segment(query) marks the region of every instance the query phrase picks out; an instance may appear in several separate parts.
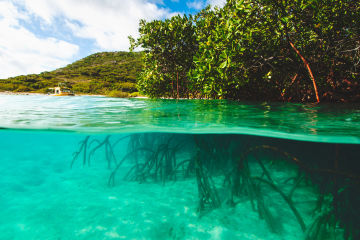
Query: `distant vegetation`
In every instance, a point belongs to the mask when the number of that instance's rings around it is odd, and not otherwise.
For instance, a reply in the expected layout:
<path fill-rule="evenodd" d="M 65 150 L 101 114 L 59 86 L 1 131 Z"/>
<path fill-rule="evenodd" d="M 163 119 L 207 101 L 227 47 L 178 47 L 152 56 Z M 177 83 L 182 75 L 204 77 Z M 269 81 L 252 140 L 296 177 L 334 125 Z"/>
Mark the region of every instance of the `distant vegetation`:
<path fill-rule="evenodd" d="M 115 52 L 102 52 L 91 55 L 62 68 L 49 72 L 44 72 L 40 74 L 34 74 L 23 76 L 19 76 L 0 80 L 0 91 L 25 92 L 30 92 L 47 93 L 49 88 L 54 87 L 60 84 L 64 85 L 72 89 L 75 93 L 94 94 L 109 94 L 115 96 L 125 96 L 136 95 L 137 90 L 136 85 L 136 78 L 142 67 L 141 60 L 143 53 Z"/>
<path fill-rule="evenodd" d="M 141 46 L 145 51 L 144 68 L 138 81 L 138 88 L 142 93 L 152 97 L 177 97 L 274 101 L 315 102 L 323 101 L 334 102 L 360 102 L 360 1 L 348 0 L 308 0 L 280 1 L 258 0 L 228 0 L 224 8 L 206 8 L 195 16 L 175 16 L 170 19 L 150 21 L 141 20 L 139 29 L 140 38 L 131 40 L 133 47 Z"/>

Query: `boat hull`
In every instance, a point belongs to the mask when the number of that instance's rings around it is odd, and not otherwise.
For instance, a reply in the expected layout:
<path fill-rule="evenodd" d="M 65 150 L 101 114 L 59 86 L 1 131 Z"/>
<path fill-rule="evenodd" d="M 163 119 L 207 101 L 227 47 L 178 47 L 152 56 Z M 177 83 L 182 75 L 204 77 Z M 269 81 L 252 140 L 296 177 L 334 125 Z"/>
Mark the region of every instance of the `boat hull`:
<path fill-rule="evenodd" d="M 49 94 L 52 96 L 75 96 L 75 94 L 71 93 L 63 93 L 59 94 Z"/>

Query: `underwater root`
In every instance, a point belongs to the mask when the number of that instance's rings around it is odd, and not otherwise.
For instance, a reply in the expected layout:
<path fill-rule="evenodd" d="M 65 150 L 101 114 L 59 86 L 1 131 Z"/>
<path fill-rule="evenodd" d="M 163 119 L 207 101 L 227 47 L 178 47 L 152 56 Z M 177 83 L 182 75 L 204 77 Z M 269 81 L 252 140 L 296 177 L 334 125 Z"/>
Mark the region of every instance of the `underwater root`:
<path fill-rule="evenodd" d="M 90 145 L 93 143 L 97 143 L 98 145 L 96 146 L 90 151 L 89 156 L 88 164 L 90 164 L 90 160 L 98 149 L 99 149 L 103 146 L 105 146 L 105 152 L 106 160 L 108 164 L 108 167 L 110 170 L 111 166 L 111 162 L 113 161 L 115 165 L 117 163 L 116 158 L 113 149 L 112 145 L 110 142 L 110 135 L 107 135 L 104 140 L 101 142 L 96 139 L 91 142 Z"/>
<path fill-rule="evenodd" d="M 309 227 L 306 232 L 306 235 L 305 240 L 309 240 L 328 239 L 336 239 L 336 231 L 338 226 L 338 222 L 337 222 L 333 213 L 330 209 L 327 211 L 322 212 L 316 216 L 314 221 L 313 222 Z"/>
<path fill-rule="evenodd" d="M 309 173 L 311 172 L 318 173 L 322 173 L 332 175 L 339 177 L 343 177 L 348 178 L 355 180 L 360 181 L 360 176 L 347 172 L 337 170 L 333 169 L 317 169 L 311 168 L 309 167 L 297 158 L 291 155 L 291 154 L 276 147 L 271 146 L 267 145 L 261 145 L 249 149 L 245 152 L 243 153 L 241 161 L 249 154 L 253 152 L 259 151 L 263 149 L 270 150 L 278 153 L 284 156 L 285 157 L 284 159 L 297 165 L 304 171 Z"/>
<path fill-rule="evenodd" d="M 306 165 L 297 158 L 291 155 L 291 154 L 276 147 L 267 145 L 260 145 L 255 147 L 254 147 L 247 150 L 242 154 L 241 160 L 244 160 L 250 153 L 263 150 L 269 150 L 281 154 L 279 155 L 283 155 L 284 159 L 288 161 L 296 164 L 300 167 L 306 169 Z"/>
<path fill-rule="evenodd" d="M 199 198 L 199 204 L 198 211 L 201 213 L 206 210 L 212 210 L 218 208 L 221 204 L 220 199 L 217 192 L 213 182 L 210 176 L 206 173 L 199 156 L 199 154 L 197 154 L 195 162 L 195 169 L 198 188 Z"/>
<path fill-rule="evenodd" d="M 274 219 L 270 211 L 265 204 L 264 197 L 261 190 L 261 185 L 265 185 L 269 187 L 274 191 L 279 194 L 289 207 L 293 213 L 303 232 L 306 232 L 306 225 L 301 215 L 293 203 L 292 197 L 295 191 L 304 179 L 304 175 L 298 171 L 298 177 L 292 177 L 295 181 L 288 194 L 284 193 L 273 179 L 270 172 L 263 162 L 258 153 L 264 150 L 280 154 L 280 159 L 290 162 L 300 167 L 300 169 L 306 169 L 305 165 L 297 158 L 286 152 L 282 151 L 278 148 L 267 145 L 261 145 L 249 149 L 243 153 L 239 160 L 234 174 L 233 181 L 232 196 L 239 196 L 240 192 L 247 193 L 250 198 L 253 209 L 258 212 L 260 217 L 264 219 L 272 232 L 278 232 L 278 228 L 274 223 Z M 253 176 L 249 166 L 249 157 L 250 155 L 254 156 L 254 160 L 260 168 L 260 176 Z M 255 209 L 255 202 L 257 207 Z M 285 182 L 288 183 L 289 179 Z"/>
<path fill-rule="evenodd" d="M 357 185 L 360 181 L 360 176 L 347 172 L 329 168 L 313 168 L 292 155 L 276 147 L 266 145 L 262 145 L 250 148 L 243 152 L 239 158 L 235 158 L 236 153 L 232 145 L 227 148 L 212 146 L 206 140 L 199 137 L 194 137 L 195 149 L 191 152 L 192 158 L 185 157 L 181 159 L 179 152 L 183 151 L 182 147 L 185 141 L 169 136 L 154 135 L 137 134 L 130 136 L 128 151 L 118 162 L 114 149 L 125 137 L 112 141 L 108 135 L 101 141 L 87 137 L 79 143 L 79 150 L 75 152 L 71 164 L 71 168 L 77 160 L 83 155 L 83 165 L 89 165 L 96 152 L 101 149 L 105 149 L 105 158 L 111 171 L 108 181 L 108 186 L 114 186 L 116 177 L 121 171 L 124 162 L 131 160 L 134 164 L 129 167 L 123 176 L 123 180 L 144 182 L 148 180 L 159 182 L 176 181 L 180 177 L 185 178 L 191 176 L 196 178 L 198 193 L 198 210 L 200 218 L 205 213 L 220 207 L 223 200 L 234 206 L 242 201 L 244 195 L 249 199 L 252 207 L 266 223 L 272 232 L 278 233 L 282 230 L 279 221 L 274 217 L 268 193 L 273 193 L 280 196 L 286 207 L 286 211 L 293 214 L 300 228 L 306 235 L 308 240 L 320 239 L 326 236 L 333 236 L 331 232 L 336 230 L 337 234 L 344 232 L 344 236 L 358 236 L 358 232 L 354 230 L 358 225 L 350 220 L 342 219 L 355 207 L 352 205 L 348 207 L 342 205 L 356 189 Z M 330 194 L 333 199 L 323 208 L 324 204 L 320 197 L 320 208 L 314 212 L 318 213 L 312 224 L 307 227 L 294 199 L 296 190 L 302 187 L 310 181 L 316 186 L 316 182 L 323 181 L 324 188 L 320 195 Z M 230 198 L 220 199 L 218 185 L 224 176 L 223 190 L 230 192 Z M 352 190 L 340 188 L 339 183 L 351 186 Z M 345 239 L 358 239 L 353 237 L 345 237 Z M 214 175 L 216 179 L 216 185 L 213 179 Z M 281 170 L 281 174 L 274 174 Z M 331 181 L 336 182 L 332 186 Z M 265 162 L 264 158 L 270 160 Z"/>
<path fill-rule="evenodd" d="M 273 183 L 267 180 L 257 177 L 252 177 L 253 180 L 259 181 L 266 184 L 272 188 L 275 191 L 280 194 L 280 195 L 285 201 L 288 205 L 294 214 L 301 228 L 305 233 L 306 229 L 306 226 L 300 214 L 297 210 L 293 203 L 293 201 L 285 194 Z"/>
<path fill-rule="evenodd" d="M 86 136 L 84 140 L 79 142 L 80 146 L 79 150 L 74 153 L 73 154 L 73 158 L 71 163 L 71 167 L 72 169 L 73 165 L 78 158 L 81 153 L 83 152 L 83 166 L 87 164 L 87 153 L 88 143 L 90 136 Z"/>
<path fill-rule="evenodd" d="M 80 145 L 79 150 L 73 153 L 73 158 L 71 164 L 71 169 L 77 160 L 80 156 L 82 152 L 83 160 L 82 166 L 90 166 L 90 162 L 91 158 L 93 158 L 96 152 L 103 147 L 105 147 L 105 158 L 108 164 L 108 168 L 111 168 L 111 164 L 112 162 L 116 165 L 117 161 L 115 154 L 114 149 L 120 142 L 129 137 L 130 137 L 130 135 L 122 137 L 118 139 L 112 144 L 110 140 L 111 135 L 107 135 L 103 141 L 99 141 L 98 139 L 92 139 L 90 142 L 90 136 L 86 136 L 84 140 L 80 141 L 79 144 Z M 91 148 L 93 144 L 97 144 L 95 147 Z"/>
<path fill-rule="evenodd" d="M 154 151 L 150 149 L 146 148 L 141 148 L 128 153 L 123 157 L 121 161 L 118 162 L 116 166 L 112 171 L 108 180 L 108 185 L 111 186 L 115 186 L 115 177 L 118 171 L 124 162 L 129 158 L 135 153 L 139 151 L 147 151 L 154 154 Z M 129 176 L 131 170 L 125 175 L 128 176 Z M 150 164 L 151 164 L 151 161 L 147 162 Z M 144 168 L 146 167 L 145 165 Z"/>
<path fill-rule="evenodd" d="M 272 231 L 277 230 L 272 227 L 271 212 L 266 210 L 261 191 L 261 185 L 268 186 L 274 191 L 278 193 L 287 204 L 297 220 L 301 228 L 306 233 L 306 240 L 327 239 L 336 239 L 339 234 L 343 233 L 343 238 L 347 240 L 359 239 L 360 235 L 358 219 L 358 201 L 353 200 L 359 193 L 359 184 L 360 176 L 344 171 L 339 171 L 335 163 L 335 169 L 319 168 L 312 168 L 289 153 L 268 145 L 262 145 L 248 149 L 241 157 L 236 167 L 233 185 L 233 195 L 239 195 L 239 188 L 244 188 L 251 201 L 257 203 L 257 210 L 261 218 L 264 218 Z M 300 213 L 296 207 L 292 199 L 295 191 L 304 180 L 311 180 L 315 185 L 319 184 L 320 192 L 317 207 L 314 211 L 318 213 L 312 224 L 307 227 Z M 275 152 L 280 154 L 281 159 L 277 158 L 270 166 L 277 162 L 275 161 L 285 160 L 298 166 L 296 177 L 291 177 L 280 184 L 288 185 L 291 180 L 292 186 L 286 193 L 281 189 L 279 184 L 272 179 L 270 172 L 259 157 L 258 153 L 263 150 Z M 262 171 L 255 176 L 251 174 L 249 166 L 250 154 L 254 156 L 252 164 L 256 163 Z M 325 201 L 325 195 L 327 200 Z"/>
<path fill-rule="evenodd" d="M 186 160 L 178 161 L 177 155 L 184 143 L 181 141 L 175 144 L 173 143 L 174 135 L 173 135 L 166 139 L 160 138 L 150 143 L 146 141 L 142 141 L 141 136 L 137 135 L 136 137 L 132 138 L 129 146 L 132 153 L 132 157 L 135 161 L 135 163 L 124 177 L 125 180 L 133 180 L 142 182 L 149 178 L 155 182 L 159 181 L 164 184 L 168 181 L 176 181 L 179 172 L 182 173 L 184 178 L 190 173 L 189 166 L 191 166 L 191 160 Z M 137 159 L 140 154 L 142 156 L 142 160 Z"/>

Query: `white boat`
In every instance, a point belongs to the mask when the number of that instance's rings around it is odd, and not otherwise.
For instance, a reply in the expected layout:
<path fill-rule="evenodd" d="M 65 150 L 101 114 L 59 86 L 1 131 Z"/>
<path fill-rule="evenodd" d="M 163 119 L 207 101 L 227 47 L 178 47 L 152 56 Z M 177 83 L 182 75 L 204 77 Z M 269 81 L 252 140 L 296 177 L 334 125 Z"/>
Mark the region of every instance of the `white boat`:
<path fill-rule="evenodd" d="M 51 95 L 50 93 L 49 95 L 54 96 L 73 96 L 75 95 L 70 89 L 66 88 L 58 87 L 54 87 L 56 88 L 49 88 L 54 91 Z"/>

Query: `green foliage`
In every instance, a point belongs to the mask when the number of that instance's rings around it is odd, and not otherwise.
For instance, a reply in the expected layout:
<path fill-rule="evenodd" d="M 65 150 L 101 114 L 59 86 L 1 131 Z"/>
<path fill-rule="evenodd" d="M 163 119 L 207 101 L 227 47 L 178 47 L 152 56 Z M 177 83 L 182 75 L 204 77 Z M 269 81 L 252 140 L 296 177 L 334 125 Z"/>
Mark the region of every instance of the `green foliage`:
<path fill-rule="evenodd" d="M 217 98 L 286 101 L 315 101 L 317 93 L 322 101 L 360 101 L 360 45 L 359 41 L 360 27 L 360 2 L 351 0 L 306 0 L 284 1 L 262 0 L 228 0 L 225 6 L 220 9 L 206 8 L 195 17 L 178 16 L 162 21 L 140 22 L 140 37 L 136 42 L 131 38 L 133 46 L 139 45 L 146 49 L 145 60 L 145 68 L 139 76 L 139 90 L 152 97 L 175 97 L 177 79 L 179 79 L 180 97 Z"/>
<path fill-rule="evenodd" d="M 104 94 L 113 90 L 131 93 L 137 91 L 136 84 L 136 78 L 142 67 L 142 57 L 143 53 L 113 52 L 103 52 L 94 54 L 73 63 L 63 68 L 50 72 L 44 72 L 38 75 L 34 74 L 15 77 L 3 80 L 0 80 L 0 91 L 33 92 L 47 93 L 48 88 L 56 86 L 60 83 L 64 83 L 76 93 L 97 94 Z"/>
<path fill-rule="evenodd" d="M 178 15 L 163 21 L 157 20 L 149 22 L 142 20 L 139 27 L 140 37 L 136 42 L 131 37 L 132 48 L 136 46 L 140 46 L 145 49 L 144 64 L 144 68 L 138 80 L 138 87 L 141 92 L 151 97 L 189 97 L 188 77 L 187 75 L 193 65 L 193 57 L 197 50 L 194 20 L 192 16 L 182 16 Z"/>
<path fill-rule="evenodd" d="M 134 93 L 130 93 L 130 97 L 139 97 L 142 95 L 138 92 L 132 92 Z"/>
<path fill-rule="evenodd" d="M 122 98 L 126 98 L 130 96 L 129 93 L 116 90 L 112 90 L 114 91 L 111 91 L 106 95 L 110 97 Z"/>
<path fill-rule="evenodd" d="M 264 62 L 273 56 L 274 52 L 278 52 L 280 42 L 273 38 L 274 24 L 266 18 L 266 12 L 252 1 L 229 1 L 224 8 L 213 11 L 206 10 L 200 13 L 198 17 L 199 28 L 197 28 L 197 32 L 199 43 L 199 50 L 194 59 L 196 66 L 191 73 L 192 78 L 196 87 L 205 97 L 218 98 L 236 98 L 236 99 L 257 97 L 258 92 L 271 91 L 273 84 L 270 83 L 272 75 L 271 74 L 272 67 Z"/>

